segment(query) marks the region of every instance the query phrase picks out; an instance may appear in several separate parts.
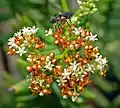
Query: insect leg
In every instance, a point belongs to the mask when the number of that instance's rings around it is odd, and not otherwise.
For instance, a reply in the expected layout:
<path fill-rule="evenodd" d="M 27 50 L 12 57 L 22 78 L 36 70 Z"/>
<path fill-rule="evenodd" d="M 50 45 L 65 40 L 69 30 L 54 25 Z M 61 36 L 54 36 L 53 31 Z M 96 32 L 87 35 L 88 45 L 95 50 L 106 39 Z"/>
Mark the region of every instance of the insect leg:
<path fill-rule="evenodd" d="M 54 5 L 50 3 L 51 6 L 55 9 L 61 12 L 62 14 L 63 11 Z"/>
<path fill-rule="evenodd" d="M 71 27 L 68 21 L 67 22 L 67 18 L 66 21 L 69 27 L 71 28 Z"/>

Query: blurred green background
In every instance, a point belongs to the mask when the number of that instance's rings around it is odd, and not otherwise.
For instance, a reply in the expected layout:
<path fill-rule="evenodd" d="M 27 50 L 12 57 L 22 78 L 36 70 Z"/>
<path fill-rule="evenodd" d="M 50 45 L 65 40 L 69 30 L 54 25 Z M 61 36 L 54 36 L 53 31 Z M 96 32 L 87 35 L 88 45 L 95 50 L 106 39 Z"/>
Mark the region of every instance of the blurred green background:
<path fill-rule="evenodd" d="M 0 108 L 120 108 L 120 32 L 120 13 L 119 15 L 120 9 L 120 0 L 100 0 L 97 4 L 98 11 L 92 15 L 91 15 L 86 19 L 91 31 L 98 34 L 99 41 L 96 43 L 99 47 L 102 54 L 107 57 L 109 61 L 108 66 L 109 64 L 109 69 L 106 78 L 98 78 L 97 76 L 93 77 L 93 84 L 87 87 L 77 101 L 74 104 L 70 99 L 65 100 L 60 96 L 58 87 L 57 87 L 55 82 L 52 86 L 53 91 L 52 95 L 40 97 L 39 95 L 32 96 L 30 91 L 28 89 L 28 85 L 25 80 L 27 73 L 25 69 L 27 63 L 23 58 L 19 58 L 16 56 L 11 57 L 7 55 L 7 41 L 13 34 L 15 32 L 20 28 L 24 26 L 31 26 L 35 25 L 41 29 L 40 35 L 43 35 L 44 30 L 52 26 L 49 20 L 53 16 L 59 12 L 51 8 L 50 3 L 55 5 L 61 9 L 66 10 L 65 4 L 67 4 L 69 10 L 74 13 L 78 7 L 75 0 L 0 0 Z M 44 42 L 44 36 L 39 36 Z M 47 42 L 48 44 L 52 44 L 48 41 Z"/>

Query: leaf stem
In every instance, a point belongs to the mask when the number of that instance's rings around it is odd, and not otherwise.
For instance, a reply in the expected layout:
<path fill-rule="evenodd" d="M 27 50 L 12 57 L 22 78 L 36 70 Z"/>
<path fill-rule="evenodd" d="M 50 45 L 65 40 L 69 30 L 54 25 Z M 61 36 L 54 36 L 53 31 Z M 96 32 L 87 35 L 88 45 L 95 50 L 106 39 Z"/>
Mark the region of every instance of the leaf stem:
<path fill-rule="evenodd" d="M 56 56 L 56 59 L 63 59 L 65 55 L 66 55 L 69 50 L 69 48 L 65 48 L 67 49 L 60 55 Z"/>
<path fill-rule="evenodd" d="M 61 0 L 61 3 L 64 11 L 69 11 L 69 9 L 67 4 L 67 0 Z"/>

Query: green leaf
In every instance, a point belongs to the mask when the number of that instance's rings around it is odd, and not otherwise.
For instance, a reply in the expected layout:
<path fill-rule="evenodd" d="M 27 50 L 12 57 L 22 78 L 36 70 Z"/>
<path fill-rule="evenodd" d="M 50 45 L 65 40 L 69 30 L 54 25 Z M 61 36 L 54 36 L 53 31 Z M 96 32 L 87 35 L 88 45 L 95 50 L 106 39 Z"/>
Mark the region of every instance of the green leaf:
<path fill-rule="evenodd" d="M 120 107 L 120 95 L 118 95 L 113 101 L 114 104 L 117 108 Z"/>
<path fill-rule="evenodd" d="M 31 20 L 26 16 L 22 16 L 24 17 L 22 18 L 25 24 L 25 25 L 29 26 L 33 26 L 33 24 Z"/>
<path fill-rule="evenodd" d="M 95 78 L 93 79 L 95 84 L 101 88 L 99 89 L 101 89 L 106 92 L 109 93 L 115 90 L 116 90 L 117 85 L 114 83 L 109 82 L 103 78 L 101 80 L 100 78 L 96 76 L 97 77 L 93 77 Z"/>
<path fill-rule="evenodd" d="M 96 97 L 96 96 L 93 91 L 90 90 L 85 88 L 83 93 L 82 94 L 83 97 L 87 99 L 95 99 Z"/>
<path fill-rule="evenodd" d="M 95 88 L 90 89 L 93 91 L 96 96 L 95 100 L 94 98 L 95 101 L 100 107 L 105 108 L 106 108 L 111 105 L 111 104 L 107 98 L 107 97 L 104 96 L 100 91 Z M 111 108 L 112 108 L 112 107 L 111 106 Z"/>
<path fill-rule="evenodd" d="M 36 4 L 45 4 L 45 1 L 43 0 L 29 0 L 31 3 Z"/>
<path fill-rule="evenodd" d="M 0 20 L 8 20 L 9 18 L 13 17 L 12 10 L 11 12 L 10 6 L 7 1 L 8 0 L 3 0 L 1 1 L 0 2 Z"/>
<path fill-rule="evenodd" d="M 13 90 L 14 94 L 17 95 L 24 95 L 29 93 L 29 88 L 28 90 L 29 83 L 25 80 L 23 80 L 14 85 L 9 88 L 9 90 Z"/>
<path fill-rule="evenodd" d="M 89 105 L 80 105 L 80 108 L 93 108 L 93 106 L 88 104 Z"/>
<path fill-rule="evenodd" d="M 58 97 L 61 97 L 60 90 L 60 89 L 57 84 L 58 83 L 54 82 L 52 84 L 52 88 L 55 93 L 56 93 Z"/>
<path fill-rule="evenodd" d="M 9 86 L 16 83 L 18 80 L 14 78 L 15 77 L 10 74 L 6 72 L 4 72 L 3 75 L 2 75 L 5 80 L 5 84 L 8 86 Z"/>
<path fill-rule="evenodd" d="M 17 102 L 21 102 L 30 101 L 36 99 L 37 95 L 35 96 L 34 96 L 30 94 L 30 95 L 21 96 L 17 96 L 16 99 Z"/>
<path fill-rule="evenodd" d="M 30 64 L 28 62 L 20 58 L 18 58 L 16 62 L 17 69 L 18 69 L 21 75 L 25 78 L 28 73 L 26 69 L 26 65 L 27 66 Z"/>
<path fill-rule="evenodd" d="M 36 21 L 37 20 L 38 21 L 42 20 L 43 21 L 44 20 L 44 16 L 39 10 L 35 9 L 32 9 L 32 8 L 28 10 L 26 14 L 29 14 L 27 15 L 31 17 L 30 18 L 34 19 Z"/>

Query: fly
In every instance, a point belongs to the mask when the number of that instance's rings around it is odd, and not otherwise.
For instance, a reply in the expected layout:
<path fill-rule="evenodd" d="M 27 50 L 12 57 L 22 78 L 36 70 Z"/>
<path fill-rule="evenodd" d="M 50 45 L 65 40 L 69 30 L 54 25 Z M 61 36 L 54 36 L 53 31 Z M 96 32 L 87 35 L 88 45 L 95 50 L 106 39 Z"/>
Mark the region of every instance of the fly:
<path fill-rule="evenodd" d="M 73 15 L 72 12 L 64 12 L 55 6 L 54 6 L 51 4 L 53 8 L 54 8 L 59 11 L 61 12 L 50 20 L 51 23 L 62 22 L 66 21 L 66 19 L 70 19 L 72 16 Z"/>

